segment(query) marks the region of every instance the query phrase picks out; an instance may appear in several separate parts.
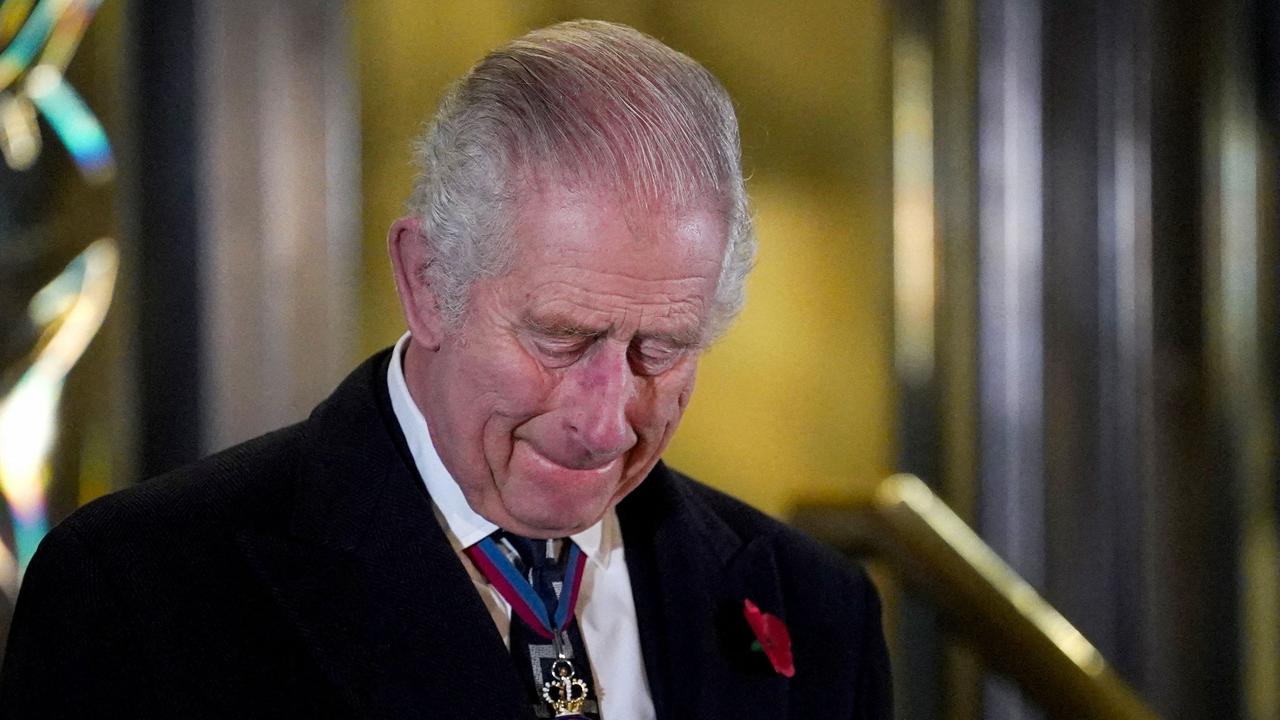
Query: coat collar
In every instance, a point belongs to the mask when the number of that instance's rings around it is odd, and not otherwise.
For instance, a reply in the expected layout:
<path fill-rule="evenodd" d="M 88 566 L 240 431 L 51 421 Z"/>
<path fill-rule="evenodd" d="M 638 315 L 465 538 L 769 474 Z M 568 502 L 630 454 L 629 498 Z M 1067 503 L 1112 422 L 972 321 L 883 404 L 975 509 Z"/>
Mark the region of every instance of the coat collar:
<path fill-rule="evenodd" d="M 518 692 L 519 682 L 505 646 L 437 521 L 391 408 L 385 382 L 389 351 L 365 361 L 304 424 L 303 455 L 288 532 L 244 531 L 237 540 L 253 568 L 326 673 L 360 716 L 394 717 L 430 714 L 501 718 L 529 717 Z M 767 671 L 767 661 L 748 650 L 752 638 L 741 616 L 745 597 L 769 612 L 784 613 L 771 542 L 766 538 L 742 538 L 707 505 L 706 492 L 659 463 L 648 479 L 618 506 L 648 678 L 658 717 L 784 717 L 786 680 Z"/>

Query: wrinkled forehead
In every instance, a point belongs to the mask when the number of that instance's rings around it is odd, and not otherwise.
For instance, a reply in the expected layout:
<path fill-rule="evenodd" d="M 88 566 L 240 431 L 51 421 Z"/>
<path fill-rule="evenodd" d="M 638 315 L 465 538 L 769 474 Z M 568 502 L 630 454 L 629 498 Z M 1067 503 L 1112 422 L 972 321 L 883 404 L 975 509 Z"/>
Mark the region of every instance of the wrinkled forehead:
<path fill-rule="evenodd" d="M 634 245 L 660 247 L 664 252 L 692 257 L 705 256 L 713 249 L 717 260 L 727 248 L 728 226 L 721 200 L 705 195 L 648 194 L 629 192 L 627 188 L 592 183 L 580 176 L 566 176 L 554 170 L 524 176 L 513 197 L 515 201 L 513 219 L 517 228 L 535 218 L 544 218 L 553 213 L 562 222 L 580 225 L 600 222 L 606 219 L 620 221 L 630 232 L 602 234 L 595 238 L 600 241 L 599 250 L 604 251 L 623 239 Z"/>
<path fill-rule="evenodd" d="M 697 206 L 641 211 L 616 193 L 561 186 L 544 187 L 525 193 L 513 232 L 516 247 L 513 266 L 505 286 L 511 306 L 524 308 L 524 321 L 541 327 L 561 327 L 585 334 L 614 333 L 640 333 L 678 338 L 681 345 L 693 345 L 705 335 L 706 322 L 723 267 L 726 244 L 725 222 L 717 214 Z"/>

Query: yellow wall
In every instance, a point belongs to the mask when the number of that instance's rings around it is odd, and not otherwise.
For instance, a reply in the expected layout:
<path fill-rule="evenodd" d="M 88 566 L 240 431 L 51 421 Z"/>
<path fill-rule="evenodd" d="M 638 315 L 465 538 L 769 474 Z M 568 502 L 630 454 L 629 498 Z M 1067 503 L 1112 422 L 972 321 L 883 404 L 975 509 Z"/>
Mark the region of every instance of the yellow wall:
<path fill-rule="evenodd" d="M 761 244 L 757 268 L 750 282 L 748 306 L 737 326 L 706 356 L 691 407 L 666 457 L 671 463 L 774 514 L 783 515 L 797 498 L 848 497 L 889 471 L 893 458 L 890 359 L 890 147 L 887 8 L 871 0 L 688 2 L 541 3 L 497 0 L 425 3 L 408 0 L 364 0 L 353 4 L 362 109 L 365 274 L 362 289 L 362 346 L 367 353 L 389 344 L 403 329 L 383 245 L 387 226 L 400 214 L 411 183 L 408 143 L 432 112 L 443 88 L 489 49 L 533 27 L 573 17 L 594 17 L 630 23 L 700 60 L 721 78 L 739 106 L 745 158 Z"/>

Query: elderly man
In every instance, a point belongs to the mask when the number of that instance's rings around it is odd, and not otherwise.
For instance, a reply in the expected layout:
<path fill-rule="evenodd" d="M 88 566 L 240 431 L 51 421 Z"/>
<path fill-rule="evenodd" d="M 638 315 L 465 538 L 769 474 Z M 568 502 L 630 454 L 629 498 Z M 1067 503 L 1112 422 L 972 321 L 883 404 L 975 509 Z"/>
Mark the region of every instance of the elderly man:
<path fill-rule="evenodd" d="M 861 572 L 785 526 L 664 466 L 659 460 L 691 396 L 698 357 L 740 309 L 754 242 L 740 167 L 738 131 L 730 99 L 698 63 L 631 29 L 599 22 L 573 22 L 530 33 L 484 58 L 453 88 L 417 149 L 421 168 L 409 215 L 391 226 L 389 248 L 409 333 L 359 368 L 306 420 L 82 509 L 50 534 L 30 567 L 8 647 L 0 703 L 12 717 L 117 717 L 749 718 L 888 718 L 888 671 L 875 590 Z"/>

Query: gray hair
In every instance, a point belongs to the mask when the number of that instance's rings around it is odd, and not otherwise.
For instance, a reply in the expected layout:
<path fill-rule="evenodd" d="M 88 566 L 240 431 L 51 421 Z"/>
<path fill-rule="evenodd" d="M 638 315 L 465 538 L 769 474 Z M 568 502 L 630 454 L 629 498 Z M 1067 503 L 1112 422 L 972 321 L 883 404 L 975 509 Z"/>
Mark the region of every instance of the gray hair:
<path fill-rule="evenodd" d="M 709 319 L 708 340 L 720 336 L 740 311 L 756 245 L 741 168 L 739 130 L 730 97 L 714 76 L 694 60 L 629 27 L 598 21 L 578 20 L 536 30 L 488 54 L 451 88 L 414 149 L 419 170 L 408 211 L 420 219 L 433 261 L 419 271 L 432 288 L 446 322 L 456 325 L 464 314 L 471 284 L 481 276 L 499 276 L 509 270 L 513 254 L 510 227 L 519 188 L 533 176 L 549 173 L 567 185 L 611 189 L 635 208 L 711 207 L 723 214 L 729 237 Z"/>

